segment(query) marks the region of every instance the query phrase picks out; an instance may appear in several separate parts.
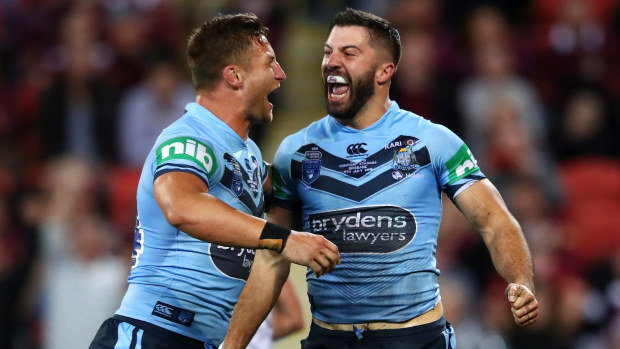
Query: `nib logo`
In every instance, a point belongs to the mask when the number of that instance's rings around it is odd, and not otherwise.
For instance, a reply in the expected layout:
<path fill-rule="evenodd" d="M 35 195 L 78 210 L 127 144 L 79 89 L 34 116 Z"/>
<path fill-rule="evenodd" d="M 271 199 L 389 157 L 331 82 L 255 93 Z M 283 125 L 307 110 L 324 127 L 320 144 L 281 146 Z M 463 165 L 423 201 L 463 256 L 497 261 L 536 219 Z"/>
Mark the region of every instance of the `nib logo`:
<path fill-rule="evenodd" d="M 186 137 L 175 137 L 159 145 L 156 151 L 157 161 L 158 166 L 167 161 L 174 159 L 189 160 L 193 162 L 201 168 L 210 176 L 217 168 L 217 163 L 212 149 L 207 145 L 192 138 Z"/>

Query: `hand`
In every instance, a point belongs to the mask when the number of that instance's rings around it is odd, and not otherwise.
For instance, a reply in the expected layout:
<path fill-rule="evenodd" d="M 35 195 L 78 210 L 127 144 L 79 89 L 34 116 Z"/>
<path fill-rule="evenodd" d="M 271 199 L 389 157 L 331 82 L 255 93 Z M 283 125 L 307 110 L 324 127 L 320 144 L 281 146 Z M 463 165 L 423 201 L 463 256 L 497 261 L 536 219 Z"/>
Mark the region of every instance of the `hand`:
<path fill-rule="evenodd" d="M 340 258 L 337 246 L 332 243 L 322 236 L 305 232 L 292 231 L 282 252 L 282 256 L 291 262 L 305 266 L 312 269 L 317 278 L 324 274 L 333 270 L 340 262 Z"/>
<path fill-rule="evenodd" d="M 538 315 L 538 303 L 533 293 L 526 286 L 514 283 L 510 283 L 505 290 L 505 296 L 511 305 L 511 309 L 515 322 L 520 326 L 527 326 L 536 322 Z"/>

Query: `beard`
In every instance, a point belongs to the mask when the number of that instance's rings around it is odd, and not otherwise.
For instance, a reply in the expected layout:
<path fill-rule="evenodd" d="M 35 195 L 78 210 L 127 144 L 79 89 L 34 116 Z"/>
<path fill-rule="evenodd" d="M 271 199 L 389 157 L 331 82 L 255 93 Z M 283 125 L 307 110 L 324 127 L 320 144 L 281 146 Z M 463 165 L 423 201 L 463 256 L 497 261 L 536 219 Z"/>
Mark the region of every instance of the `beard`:
<path fill-rule="evenodd" d="M 349 81 L 351 82 L 349 94 L 349 100 L 347 104 L 343 106 L 335 106 L 331 104 L 328 97 L 329 89 L 328 85 L 324 83 L 327 113 L 339 120 L 352 120 L 366 104 L 369 99 L 375 92 L 374 85 L 375 68 L 371 67 L 360 79 L 353 81 L 350 76 L 346 76 Z M 331 72 L 325 72 L 325 77 L 333 73 Z"/>

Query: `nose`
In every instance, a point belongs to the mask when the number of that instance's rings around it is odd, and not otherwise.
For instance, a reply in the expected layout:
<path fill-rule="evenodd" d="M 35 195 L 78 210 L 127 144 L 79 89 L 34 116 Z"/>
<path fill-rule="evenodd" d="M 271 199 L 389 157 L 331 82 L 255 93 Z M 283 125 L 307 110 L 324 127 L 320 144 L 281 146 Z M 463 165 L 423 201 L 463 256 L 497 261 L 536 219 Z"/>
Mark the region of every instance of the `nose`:
<path fill-rule="evenodd" d="M 340 68 L 341 66 L 341 58 L 337 51 L 335 51 L 328 55 L 325 55 L 323 59 L 323 66 L 327 68 Z"/>
<path fill-rule="evenodd" d="M 286 75 L 281 67 L 279 63 L 276 62 L 274 72 L 275 79 L 278 81 L 283 81 L 286 79 Z"/>

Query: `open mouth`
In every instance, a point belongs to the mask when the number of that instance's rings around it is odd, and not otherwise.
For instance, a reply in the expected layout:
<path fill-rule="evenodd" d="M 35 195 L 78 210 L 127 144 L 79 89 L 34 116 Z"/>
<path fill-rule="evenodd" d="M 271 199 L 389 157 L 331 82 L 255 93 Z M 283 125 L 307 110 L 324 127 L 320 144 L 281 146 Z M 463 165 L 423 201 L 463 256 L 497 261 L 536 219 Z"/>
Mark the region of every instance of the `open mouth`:
<path fill-rule="evenodd" d="M 329 99 L 334 101 L 342 99 L 346 96 L 350 89 L 349 84 L 345 78 L 341 76 L 337 75 L 329 75 L 326 80 L 327 86 L 328 95 Z"/>

